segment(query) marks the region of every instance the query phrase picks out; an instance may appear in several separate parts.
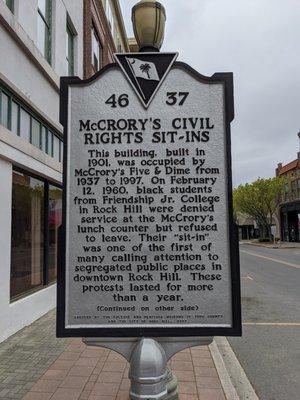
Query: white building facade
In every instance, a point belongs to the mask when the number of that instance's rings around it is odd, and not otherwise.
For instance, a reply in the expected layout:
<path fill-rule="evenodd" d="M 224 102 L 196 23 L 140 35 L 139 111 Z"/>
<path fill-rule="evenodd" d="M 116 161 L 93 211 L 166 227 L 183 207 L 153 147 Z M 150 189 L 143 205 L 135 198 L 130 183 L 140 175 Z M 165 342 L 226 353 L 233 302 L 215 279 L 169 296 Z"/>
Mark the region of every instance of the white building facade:
<path fill-rule="evenodd" d="M 43 315 L 55 307 L 56 295 L 57 245 L 58 228 L 61 224 L 62 178 L 63 145 L 62 140 L 62 128 L 59 122 L 59 76 L 74 75 L 84 78 L 84 0 L 0 0 L 0 206 L 0 342 Z"/>

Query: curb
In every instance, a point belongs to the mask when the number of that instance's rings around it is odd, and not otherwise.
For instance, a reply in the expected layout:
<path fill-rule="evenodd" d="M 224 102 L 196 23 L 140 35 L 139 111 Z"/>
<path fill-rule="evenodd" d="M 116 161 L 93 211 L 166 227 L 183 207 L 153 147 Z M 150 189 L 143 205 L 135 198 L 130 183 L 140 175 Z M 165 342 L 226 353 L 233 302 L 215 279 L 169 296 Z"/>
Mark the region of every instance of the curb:
<path fill-rule="evenodd" d="M 300 246 L 295 246 L 291 245 L 287 246 L 273 245 L 269 245 L 257 243 L 249 242 L 240 242 L 240 244 L 242 244 L 259 247 L 274 249 L 274 248 L 283 250 L 287 249 L 300 249 Z"/>
<path fill-rule="evenodd" d="M 225 365 L 224 361 L 216 343 L 215 339 L 209 346 L 210 351 L 221 382 L 224 393 L 227 400 L 240 400 L 240 399 L 233 385 Z"/>
<path fill-rule="evenodd" d="M 213 342 L 209 346 L 210 351 L 213 359 L 227 400 L 259 400 L 259 399 L 246 375 L 244 370 L 238 360 L 228 341 L 225 337 L 215 337 Z"/>

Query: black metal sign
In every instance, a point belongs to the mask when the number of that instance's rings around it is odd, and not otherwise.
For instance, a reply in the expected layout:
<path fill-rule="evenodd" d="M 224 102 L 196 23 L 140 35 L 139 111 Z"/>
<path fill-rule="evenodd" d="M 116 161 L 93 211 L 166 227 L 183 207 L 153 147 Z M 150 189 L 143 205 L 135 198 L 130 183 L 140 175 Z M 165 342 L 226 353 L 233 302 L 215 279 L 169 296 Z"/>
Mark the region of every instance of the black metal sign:
<path fill-rule="evenodd" d="M 238 241 L 232 211 L 230 124 L 233 118 L 233 90 L 231 73 L 216 74 L 211 77 L 204 77 L 185 64 L 175 61 L 177 53 L 132 53 L 115 55 L 116 63 L 108 66 L 87 81 L 76 78 L 61 78 L 61 122 L 64 127 L 64 187 L 62 244 L 58 276 L 58 306 L 57 333 L 59 337 L 73 336 L 111 337 L 241 335 L 239 264 Z"/>

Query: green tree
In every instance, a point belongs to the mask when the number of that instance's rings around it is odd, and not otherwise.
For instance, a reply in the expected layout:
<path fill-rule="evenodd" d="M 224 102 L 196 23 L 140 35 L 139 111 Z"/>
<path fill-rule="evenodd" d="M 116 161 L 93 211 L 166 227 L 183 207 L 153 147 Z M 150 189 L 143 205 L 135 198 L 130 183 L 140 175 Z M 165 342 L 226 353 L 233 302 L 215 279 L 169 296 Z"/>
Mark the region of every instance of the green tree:
<path fill-rule="evenodd" d="M 274 177 L 276 178 L 263 179 L 259 179 L 254 182 L 237 187 L 233 193 L 233 205 L 235 214 L 239 212 L 242 213 L 247 214 L 255 220 L 260 230 L 260 236 L 262 239 L 269 238 L 271 241 L 271 226 L 273 223 L 273 219 L 279 205 L 282 191 L 285 180 L 281 177 Z"/>

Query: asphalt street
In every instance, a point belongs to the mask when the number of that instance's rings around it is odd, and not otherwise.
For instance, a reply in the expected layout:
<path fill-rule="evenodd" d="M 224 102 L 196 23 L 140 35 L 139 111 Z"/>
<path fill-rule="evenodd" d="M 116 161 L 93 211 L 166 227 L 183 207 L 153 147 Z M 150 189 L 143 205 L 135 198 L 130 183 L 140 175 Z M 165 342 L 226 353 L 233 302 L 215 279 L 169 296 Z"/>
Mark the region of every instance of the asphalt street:
<path fill-rule="evenodd" d="M 243 327 L 243 338 L 228 338 L 231 345 L 238 359 L 245 371 L 260 400 L 300 400 L 300 249 L 273 249 L 241 244 L 240 249 L 242 293 Z"/>

